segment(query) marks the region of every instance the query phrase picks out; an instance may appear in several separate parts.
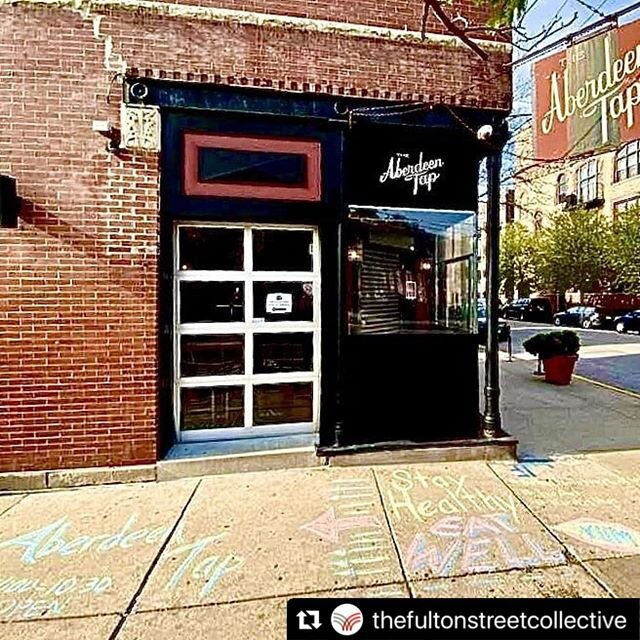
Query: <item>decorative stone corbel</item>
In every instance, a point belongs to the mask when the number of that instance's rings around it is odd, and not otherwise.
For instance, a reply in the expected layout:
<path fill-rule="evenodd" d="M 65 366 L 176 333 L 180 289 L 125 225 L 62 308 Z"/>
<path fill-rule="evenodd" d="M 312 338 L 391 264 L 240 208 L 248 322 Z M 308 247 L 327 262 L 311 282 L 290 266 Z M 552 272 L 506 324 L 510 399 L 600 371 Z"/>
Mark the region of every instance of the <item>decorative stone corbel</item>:
<path fill-rule="evenodd" d="M 146 106 L 122 103 L 121 110 L 121 148 L 130 149 L 141 149 L 153 151 L 160 151 L 161 128 L 159 108 L 154 106 Z"/>

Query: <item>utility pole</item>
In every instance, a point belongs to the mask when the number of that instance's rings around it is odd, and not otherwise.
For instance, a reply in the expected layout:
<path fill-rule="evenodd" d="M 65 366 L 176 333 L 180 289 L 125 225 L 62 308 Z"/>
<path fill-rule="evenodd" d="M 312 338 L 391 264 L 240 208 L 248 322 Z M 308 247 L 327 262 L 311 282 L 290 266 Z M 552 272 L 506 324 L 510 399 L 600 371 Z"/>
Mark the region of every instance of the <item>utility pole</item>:
<path fill-rule="evenodd" d="M 503 148 L 508 136 L 508 130 L 505 121 L 499 121 L 490 128 L 482 126 L 477 135 L 491 147 L 487 159 L 487 191 L 488 195 L 486 240 L 487 278 L 487 333 L 484 388 L 485 406 L 483 417 L 483 437 L 493 438 L 502 434 L 500 408 L 499 349 L 498 329 L 499 313 L 499 287 L 500 283 L 499 272 L 500 214 L 500 178 Z"/>

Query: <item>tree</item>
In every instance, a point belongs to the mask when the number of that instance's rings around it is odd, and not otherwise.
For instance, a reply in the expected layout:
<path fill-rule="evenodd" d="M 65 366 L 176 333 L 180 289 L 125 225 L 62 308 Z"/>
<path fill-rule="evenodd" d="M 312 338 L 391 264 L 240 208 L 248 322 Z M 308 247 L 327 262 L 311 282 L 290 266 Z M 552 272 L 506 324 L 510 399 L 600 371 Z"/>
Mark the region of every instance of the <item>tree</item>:
<path fill-rule="evenodd" d="M 596 209 L 579 208 L 554 214 L 551 225 L 542 231 L 539 248 L 538 282 L 543 288 L 561 294 L 570 289 L 579 290 L 583 292 L 597 290 L 608 281 L 610 273 L 608 262 L 608 255 L 610 246 L 610 225 L 602 213 Z"/>
<path fill-rule="evenodd" d="M 613 273 L 612 278 L 612 285 L 615 290 L 625 293 L 640 294 L 640 208 L 627 211 L 619 213 L 612 225 L 609 252 L 609 261 Z"/>
<path fill-rule="evenodd" d="M 516 289 L 520 295 L 528 295 L 536 280 L 537 235 L 520 222 L 510 222 L 503 230 L 501 239 L 500 262 L 501 286 L 507 297 L 512 298 Z"/>
<path fill-rule="evenodd" d="M 484 4 L 491 6 L 493 13 L 492 23 L 496 25 L 505 25 L 512 24 L 521 15 L 525 12 L 528 4 L 528 0 L 475 0 L 480 5 Z"/>

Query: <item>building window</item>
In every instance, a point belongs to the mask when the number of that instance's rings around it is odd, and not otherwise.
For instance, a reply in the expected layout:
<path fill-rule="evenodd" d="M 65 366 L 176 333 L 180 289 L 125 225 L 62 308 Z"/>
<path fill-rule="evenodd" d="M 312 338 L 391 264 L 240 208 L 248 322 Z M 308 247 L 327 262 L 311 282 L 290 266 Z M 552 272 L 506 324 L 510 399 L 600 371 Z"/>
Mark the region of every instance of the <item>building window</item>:
<path fill-rule="evenodd" d="M 349 260 L 346 271 L 349 329 L 349 334 L 414 334 L 432 331 L 473 332 L 475 328 L 476 275 L 475 218 L 474 212 L 357 207 L 351 207 L 349 215 L 347 234 Z"/>
<path fill-rule="evenodd" d="M 184 194 L 188 196 L 251 198 L 271 200 L 317 201 L 321 199 L 320 167 L 321 163 L 321 146 L 319 142 L 311 140 L 240 136 L 209 133 L 196 133 L 186 132 L 184 136 L 184 171 L 183 180 Z"/>
<path fill-rule="evenodd" d="M 541 211 L 536 211 L 533 216 L 534 228 L 536 231 L 540 231 L 542 228 L 542 223 L 543 215 Z"/>
<path fill-rule="evenodd" d="M 567 194 L 568 190 L 568 179 L 567 174 L 562 173 L 557 176 L 556 195 L 556 203 L 563 203 Z"/>
<path fill-rule="evenodd" d="M 638 176 L 640 172 L 640 141 L 636 140 L 625 145 L 618 152 L 616 158 L 615 180 L 618 181 Z"/>
<path fill-rule="evenodd" d="M 581 166 L 577 172 L 577 194 L 579 202 L 590 202 L 597 199 L 598 195 L 598 165 L 596 159 L 591 159 Z"/>
<path fill-rule="evenodd" d="M 631 210 L 640 208 L 640 195 L 632 198 L 614 203 L 614 214 L 622 213 Z"/>

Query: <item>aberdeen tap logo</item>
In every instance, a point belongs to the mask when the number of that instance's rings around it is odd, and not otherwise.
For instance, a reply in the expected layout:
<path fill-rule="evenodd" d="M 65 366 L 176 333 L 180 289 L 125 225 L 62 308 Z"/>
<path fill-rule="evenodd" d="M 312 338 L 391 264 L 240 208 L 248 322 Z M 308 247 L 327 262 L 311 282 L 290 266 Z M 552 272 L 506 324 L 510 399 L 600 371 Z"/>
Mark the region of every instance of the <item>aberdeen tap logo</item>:
<path fill-rule="evenodd" d="M 401 180 L 412 183 L 412 194 L 415 196 L 421 186 L 426 186 L 428 191 L 432 191 L 433 186 L 441 176 L 440 172 L 434 170 L 444 169 L 444 160 L 440 158 L 425 159 L 423 151 L 420 151 L 417 163 L 412 163 L 411 155 L 406 153 L 397 153 L 389 159 L 387 168 L 379 177 L 379 182 L 383 183 L 387 181 Z"/>
<path fill-rule="evenodd" d="M 356 634 L 361 628 L 363 624 L 363 618 L 362 613 L 359 608 L 351 604 L 342 604 L 335 608 L 331 617 L 331 623 L 334 630 L 342 636 L 351 636 Z"/>

